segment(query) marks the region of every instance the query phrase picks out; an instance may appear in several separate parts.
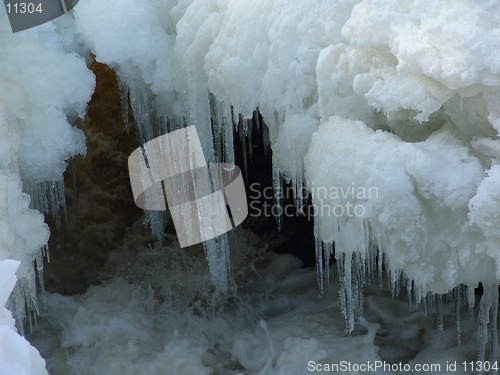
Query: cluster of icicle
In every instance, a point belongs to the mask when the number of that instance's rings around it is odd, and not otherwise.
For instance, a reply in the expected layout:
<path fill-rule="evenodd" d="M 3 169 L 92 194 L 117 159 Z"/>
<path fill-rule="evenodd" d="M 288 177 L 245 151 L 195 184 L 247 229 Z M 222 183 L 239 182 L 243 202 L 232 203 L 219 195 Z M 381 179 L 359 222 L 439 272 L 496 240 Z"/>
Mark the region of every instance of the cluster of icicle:
<path fill-rule="evenodd" d="M 496 289 L 500 279 L 500 197 L 497 189 L 500 182 L 500 102 L 500 47 L 498 18 L 499 4 L 464 1 L 459 8 L 453 2 L 352 0 L 340 2 L 313 2 L 218 0 L 171 1 L 89 0 L 74 9 L 74 28 L 79 39 L 99 60 L 116 69 L 121 85 L 124 116 L 128 116 L 127 102 L 132 105 L 139 144 L 183 126 L 196 125 L 207 162 L 234 162 L 233 133 L 236 129 L 252 146 L 250 119 L 258 119 L 257 108 L 266 126 L 260 127 L 272 149 L 273 183 L 278 207 L 284 176 L 299 192 L 304 184 L 310 189 L 314 206 L 331 208 L 330 215 L 315 215 L 315 230 L 320 290 L 334 248 L 341 281 L 341 301 L 349 332 L 354 328 L 355 311 L 361 312 L 363 282 L 373 270 L 386 268 L 392 289 L 396 295 L 403 280 L 417 302 L 436 305 L 439 314 L 442 295 L 453 294 L 459 307 L 466 300 L 471 308 L 474 288 L 481 282 L 485 288 L 480 305 L 478 340 L 483 359 L 488 323 L 491 329 L 492 347 L 496 357 Z M 223 237 L 205 244 L 213 281 L 222 290 L 227 290 L 230 278 L 227 239 Z M 320 198 L 315 189 L 378 189 L 376 196 L 342 194 Z M 163 213 L 150 212 L 146 215 L 154 233 L 163 235 Z M 331 209 L 359 204 L 360 216 L 338 215 Z M 303 194 L 296 196 L 297 207 L 303 207 Z M 463 298 L 461 285 L 467 285 L 467 298 Z"/>
<path fill-rule="evenodd" d="M 51 211 L 55 216 L 65 204 L 63 176 L 68 160 L 75 155 L 85 153 L 85 138 L 82 131 L 72 126 L 72 122 L 83 115 L 94 88 L 94 75 L 87 69 L 85 60 L 66 48 L 73 38 L 71 34 L 63 41 L 56 29 L 68 26 L 67 18 L 58 25 L 50 23 L 16 34 L 12 33 L 7 15 L 2 7 L 0 11 L 0 108 L 0 261 L 11 259 L 18 261 L 20 266 L 16 270 L 17 282 L 10 297 L 8 304 L 16 319 L 18 328 L 22 333 L 24 320 L 27 316 L 30 322 L 38 314 L 37 289 L 43 289 L 43 276 L 44 256 L 48 262 L 48 248 L 49 230 L 42 213 Z M 6 284 L 3 289 L 10 290 Z M 17 262 L 6 263 L 12 265 Z"/>

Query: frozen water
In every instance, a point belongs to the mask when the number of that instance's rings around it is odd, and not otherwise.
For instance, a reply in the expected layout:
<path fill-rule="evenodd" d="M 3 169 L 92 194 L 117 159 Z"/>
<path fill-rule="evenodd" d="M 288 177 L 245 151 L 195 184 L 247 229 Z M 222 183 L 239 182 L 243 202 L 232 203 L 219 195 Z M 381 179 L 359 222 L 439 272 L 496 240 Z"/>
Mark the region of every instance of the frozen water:
<path fill-rule="evenodd" d="M 425 1 L 353 1 L 306 4 L 276 0 L 246 3 L 235 0 L 195 0 L 183 2 L 122 1 L 117 12 L 115 1 L 105 4 L 90 0 L 75 9 L 76 31 L 98 59 L 116 68 L 123 82 L 130 87 L 131 99 L 142 142 L 156 135 L 150 113 L 169 115 L 175 122 L 197 126 L 208 162 L 216 156 L 232 161 L 231 138 L 236 117 L 247 134 L 246 122 L 258 108 L 266 124 L 273 153 L 273 180 L 277 206 L 281 205 L 279 194 L 283 176 L 291 181 L 298 192 L 302 184 L 308 184 L 317 213 L 315 217 L 319 286 L 323 291 L 323 273 L 333 244 L 341 275 L 341 302 L 351 331 L 354 311 L 362 307 L 360 288 L 373 269 L 378 248 L 378 269 L 387 268 L 391 291 L 397 296 L 403 279 L 418 304 L 430 293 L 444 294 L 463 284 L 471 290 L 481 282 L 486 286 L 499 285 L 498 249 L 500 244 L 497 175 L 499 114 L 498 93 L 500 82 L 498 50 L 498 3 L 479 4 L 468 0 L 459 7 L 449 2 L 430 5 Z M 213 245 L 206 244 L 211 261 L 228 261 L 227 257 L 214 256 Z M 228 269 L 225 263 L 211 269 Z M 297 196 L 297 204 L 300 208 L 303 196 Z M 279 229 L 284 218 L 277 217 Z M 325 197 L 321 189 L 329 189 Z"/>
<path fill-rule="evenodd" d="M 0 373 L 12 375 L 48 375 L 45 366 L 45 362 L 38 351 L 23 337 L 16 331 L 14 320 L 10 311 L 5 308 L 8 298 L 16 283 L 16 278 L 15 274 L 20 264 L 20 261 L 8 260 L 0 260 Z"/>
<path fill-rule="evenodd" d="M 391 292 L 396 297 L 405 286 L 416 301 L 429 309 L 437 307 L 439 332 L 446 340 L 441 295 L 466 285 L 471 310 L 474 306 L 474 288 L 481 283 L 485 289 L 479 304 L 479 359 L 487 358 L 488 341 L 492 357 L 496 356 L 497 289 L 500 280 L 500 3 L 348 0 L 342 2 L 290 2 L 285 0 L 82 0 L 71 15 L 35 29 L 11 35 L 3 8 L 0 10 L 0 259 L 19 259 L 19 279 L 12 298 L 19 320 L 25 303 L 36 310 L 34 259 L 39 269 L 41 249 L 49 238 L 41 215 L 32 209 L 57 211 L 63 205 L 62 176 L 69 158 L 86 152 L 83 132 L 69 124 L 72 120 L 83 115 L 95 83 L 80 53 L 91 51 L 97 60 L 117 70 L 122 90 L 122 103 L 127 104 L 127 92 L 137 128 L 139 145 L 179 126 L 196 125 L 207 163 L 217 160 L 234 161 L 233 130 L 239 131 L 250 159 L 254 134 L 248 122 L 258 110 L 267 127 L 261 133 L 266 134 L 273 153 L 273 186 L 278 207 L 284 176 L 299 191 L 304 183 L 309 188 L 315 215 L 316 256 L 320 293 L 325 294 L 324 275 L 329 279 L 329 262 L 334 243 L 340 286 L 340 305 L 349 333 L 355 329 L 356 316 L 363 313 L 362 287 L 377 265 L 381 276 L 385 268 Z M 222 291 L 229 291 L 230 261 L 226 237 L 204 245 L 212 280 Z M 282 360 L 303 344 L 317 354 L 314 339 L 288 339 L 286 351 L 274 348 L 278 373 L 288 371 Z M 163 227 L 160 218 L 148 213 L 148 221 L 160 239 Z M 267 324 L 257 328 L 269 339 L 273 329 Z M 265 360 L 256 371 L 269 371 L 270 362 Z M 166 346 L 171 350 L 179 342 L 176 334 Z M 241 364 L 251 353 L 238 350 Z M 457 307 L 457 330 L 462 331 Z M 367 338 L 376 330 L 368 325 Z M 285 218 L 277 217 L 279 230 Z M 300 208 L 304 197 L 295 197 Z"/>

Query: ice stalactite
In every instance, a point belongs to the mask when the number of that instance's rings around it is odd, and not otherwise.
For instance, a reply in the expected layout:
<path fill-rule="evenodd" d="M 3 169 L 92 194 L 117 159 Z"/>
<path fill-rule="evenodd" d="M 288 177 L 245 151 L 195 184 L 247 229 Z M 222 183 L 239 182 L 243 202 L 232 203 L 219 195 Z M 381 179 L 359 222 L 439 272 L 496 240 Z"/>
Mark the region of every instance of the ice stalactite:
<path fill-rule="evenodd" d="M 85 61 L 75 53 L 66 51 L 53 23 L 42 25 L 36 29 L 15 34 L 11 33 L 7 15 L 0 9 L 0 48 L 2 52 L 0 59 L 0 171 L 1 178 L 0 199 L 0 259 L 14 259 L 20 262 L 17 272 L 17 281 L 8 303 L 16 319 L 18 329 L 22 332 L 25 318 L 36 317 L 39 309 L 37 299 L 37 287 L 43 289 L 43 271 L 44 255 L 48 256 L 47 242 L 49 237 L 49 230 L 42 213 L 52 213 L 60 224 L 61 211 L 65 206 L 63 175 L 69 159 L 86 151 L 85 138 L 82 131 L 71 124 L 77 117 L 82 117 L 95 85 L 94 76 L 86 67 Z"/>
<path fill-rule="evenodd" d="M 157 240 L 162 241 L 164 234 L 164 229 L 165 225 L 164 218 L 164 211 L 159 211 L 145 210 L 145 214 L 144 223 L 145 226 L 150 228 L 152 233 Z"/>
<path fill-rule="evenodd" d="M 45 214 L 50 214 L 55 218 L 58 228 L 61 224 L 61 219 L 66 221 L 67 219 L 64 181 L 62 179 L 57 181 L 46 181 L 37 183 L 32 185 L 29 181 L 23 181 L 23 186 L 26 193 L 30 195 L 31 198 L 30 207 Z"/>
<path fill-rule="evenodd" d="M 129 90 L 128 85 L 120 80 L 118 80 L 119 89 L 120 95 L 120 103 L 122 111 L 123 116 L 124 124 L 128 132 L 129 130 Z"/>
<path fill-rule="evenodd" d="M 460 346 L 461 344 L 461 323 L 460 318 L 461 320 L 460 311 L 464 303 L 464 295 L 465 285 L 458 285 L 453 291 L 452 296 L 455 304 L 454 309 L 454 313 L 455 325 L 457 336 L 457 345 Z"/>
<path fill-rule="evenodd" d="M 245 164 L 251 159 L 253 130 L 248 121 L 258 124 L 272 151 L 272 175 L 278 228 L 282 228 L 281 203 L 284 179 L 294 186 L 296 207 L 302 208 L 305 201 L 303 186 L 308 187 L 315 212 L 316 254 L 320 294 L 324 289 L 334 245 L 341 284 L 341 300 L 349 331 L 354 328 L 354 314 L 362 309 L 362 287 L 378 269 L 380 283 L 387 274 L 390 291 L 397 296 L 403 287 L 422 308 L 438 308 L 438 327 L 442 326 L 441 296 L 467 284 L 467 296 L 455 291 L 457 322 L 462 301 L 467 300 L 471 312 L 474 305 L 474 286 L 481 282 L 487 289 L 499 284 L 500 204 L 498 185 L 500 181 L 497 98 L 500 88 L 498 57 L 500 46 L 496 36 L 498 4 L 480 6 L 469 0 L 459 7 L 443 2 L 430 9 L 424 0 L 408 3 L 360 1 L 301 3 L 282 1 L 195 0 L 185 3 L 145 1 L 141 6 L 129 0 L 119 10 L 92 0 L 75 9 L 76 29 L 98 60 L 115 68 L 129 91 L 141 143 L 152 138 L 170 126 L 196 125 L 207 161 L 234 162 L 234 130 L 242 137 Z M 228 252 L 222 240 L 204 244 L 215 284 L 225 286 Z M 129 25 L 148 24 L 144 33 L 132 33 Z M 436 31 L 435 24 L 450 25 Z M 116 38 L 102 38 L 102 33 Z"/>
<path fill-rule="evenodd" d="M 484 362 L 486 360 L 493 362 L 498 359 L 498 349 L 497 326 L 498 302 L 499 297 L 498 286 L 485 286 L 479 304 L 478 327 L 477 337 L 478 347 L 478 361 Z M 490 343 L 490 351 L 488 359 L 486 353 L 488 340 Z"/>

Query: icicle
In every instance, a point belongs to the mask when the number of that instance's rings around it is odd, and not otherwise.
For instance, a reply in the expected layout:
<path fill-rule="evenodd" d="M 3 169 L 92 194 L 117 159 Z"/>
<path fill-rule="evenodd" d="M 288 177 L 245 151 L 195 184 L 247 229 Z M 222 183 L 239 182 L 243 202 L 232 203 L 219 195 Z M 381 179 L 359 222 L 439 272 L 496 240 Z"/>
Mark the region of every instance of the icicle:
<path fill-rule="evenodd" d="M 48 263 L 50 263 L 50 253 L 48 245 L 44 245 L 42 248 L 42 253 L 45 258 L 46 258 Z"/>
<path fill-rule="evenodd" d="M 378 270 L 379 288 L 382 289 L 383 289 L 383 270 L 384 256 L 383 252 L 379 250 L 378 253 Z"/>
<path fill-rule="evenodd" d="M 230 261 L 229 246 L 226 233 L 208 241 L 204 242 L 204 248 L 206 257 L 208 261 L 212 281 L 218 290 L 220 290 L 223 294 L 228 292 L 230 280 Z"/>
<path fill-rule="evenodd" d="M 163 135 L 169 132 L 168 127 L 168 117 L 164 114 L 162 115 L 157 115 L 156 118 L 156 131 L 158 135 L 158 136 Z"/>
<path fill-rule="evenodd" d="M 248 180 L 248 172 L 247 151 L 247 147 L 246 128 L 246 121 L 242 118 L 241 114 L 239 117 L 239 121 L 238 125 L 239 127 L 238 132 L 240 136 L 241 147 L 243 155 L 244 171 L 245 175 L 245 179 Z"/>
<path fill-rule="evenodd" d="M 226 104 L 222 111 L 219 112 L 220 120 L 218 121 L 223 121 L 224 127 L 223 125 L 224 133 L 224 162 L 230 164 L 235 165 L 234 140 L 234 127 L 232 119 L 231 107 Z"/>
<path fill-rule="evenodd" d="M 468 286 L 467 289 L 467 301 L 469 309 L 469 316 L 471 323 L 473 320 L 473 314 L 475 302 L 475 288 L 471 286 Z"/>
<path fill-rule="evenodd" d="M 393 287 L 393 295 L 396 297 L 398 297 L 400 293 L 401 276 L 400 272 L 398 275 L 395 271 L 394 273 L 394 280 L 392 281 Z"/>
<path fill-rule="evenodd" d="M 235 160 L 234 137 L 234 132 L 238 130 L 238 124 L 235 124 L 233 107 L 229 104 L 217 101 L 214 107 L 215 111 L 215 121 L 217 124 L 216 128 L 221 134 L 214 134 L 214 142 L 221 142 L 221 156 L 219 160 L 225 163 L 235 165 Z"/>
<path fill-rule="evenodd" d="M 224 139 L 223 135 L 224 131 L 224 125 L 220 118 L 219 109 L 219 104 L 217 100 L 213 94 L 209 93 L 210 113 L 211 113 L 212 125 L 214 140 L 214 145 L 216 160 L 218 162 L 223 162 L 224 155 L 222 150 L 223 148 Z"/>
<path fill-rule="evenodd" d="M 478 327 L 477 334 L 478 356 L 477 360 L 483 362 L 486 360 L 486 345 L 488 341 L 488 323 L 489 325 L 491 343 L 490 348 L 490 355 L 489 362 L 497 361 L 498 355 L 497 321 L 498 311 L 498 302 L 499 294 L 497 285 L 487 286 L 483 286 L 483 294 L 479 303 Z"/>
<path fill-rule="evenodd" d="M 269 333 L 268 329 L 267 324 L 264 320 L 260 320 L 259 324 L 262 330 L 263 329 L 264 331 L 268 342 L 269 348 L 269 349 L 267 353 L 267 357 L 266 362 L 264 366 L 259 372 L 259 374 L 266 374 L 270 373 L 272 369 L 272 365 L 274 358 L 276 354 L 272 339 Z"/>
<path fill-rule="evenodd" d="M 351 258 L 352 268 L 351 282 L 352 294 L 353 301 L 354 303 L 353 308 L 360 317 L 363 313 L 363 286 L 364 282 L 363 273 L 363 263 L 361 262 L 360 255 L 352 252 Z"/>
<path fill-rule="evenodd" d="M 70 170 L 72 178 L 72 184 L 74 196 L 74 200 L 76 209 L 76 219 L 79 224 L 80 222 L 80 215 L 79 217 L 80 211 L 78 189 L 76 177 L 76 164 L 74 158 L 72 158 L 70 162 Z"/>
<path fill-rule="evenodd" d="M 323 242 L 318 238 L 316 238 L 315 241 L 316 263 L 317 273 L 318 285 L 321 297 L 323 293 Z"/>
<path fill-rule="evenodd" d="M 406 284 L 407 289 L 408 307 L 411 311 L 412 307 L 412 292 L 413 280 L 407 280 L 407 286 Z"/>
<path fill-rule="evenodd" d="M 264 154 L 265 159 L 268 160 L 270 156 L 270 148 L 271 150 L 270 143 L 270 138 L 269 129 L 267 126 L 263 126 L 262 133 L 263 144 Z"/>
<path fill-rule="evenodd" d="M 479 304 L 478 327 L 477 335 L 478 355 L 477 361 L 485 362 L 486 346 L 488 339 L 488 324 L 490 323 L 491 336 L 492 340 L 491 347 L 491 360 L 495 360 L 497 356 L 498 348 L 496 329 L 497 329 L 496 321 L 494 322 L 490 319 L 497 317 L 498 299 L 498 285 L 488 286 L 483 286 L 483 294 Z"/>
<path fill-rule="evenodd" d="M 337 257 L 337 262 L 339 273 L 339 298 L 341 310 L 346 322 L 346 329 L 349 334 L 354 330 L 354 311 L 357 306 L 357 302 L 355 296 L 353 296 L 353 253 L 342 253 Z M 354 287 L 354 295 L 357 295 L 358 290 Z"/>
<path fill-rule="evenodd" d="M 443 337 L 443 333 L 444 329 L 443 322 L 443 316 L 442 299 L 442 295 L 438 293 L 435 297 L 436 309 L 437 327 L 441 340 Z"/>
<path fill-rule="evenodd" d="M 395 298 L 393 283 L 393 275 L 394 271 L 389 268 L 387 271 L 387 287 L 388 289 L 391 293 L 391 297 L 394 298 Z"/>
<path fill-rule="evenodd" d="M 247 121 L 246 119 L 247 128 L 247 132 L 248 146 L 248 150 L 250 158 L 250 163 L 252 163 L 253 150 L 252 137 L 252 133 L 253 121 L 252 119 L 248 119 Z"/>
<path fill-rule="evenodd" d="M 422 288 L 414 283 L 413 284 L 413 289 L 415 301 L 416 306 L 420 306 L 420 305 L 422 298 Z"/>
<path fill-rule="evenodd" d="M 352 253 L 348 253 L 350 254 L 346 254 L 345 261 L 345 279 L 343 283 L 343 286 L 346 297 L 346 313 L 345 317 L 346 321 L 347 332 L 350 333 L 354 330 L 354 309 L 353 302 L 354 302 L 352 286 Z"/>
<path fill-rule="evenodd" d="M 65 189 L 64 180 L 60 180 L 52 182 L 52 189 L 51 191 L 53 195 L 51 200 L 54 205 L 52 207 L 52 212 L 58 212 L 60 207 L 62 209 L 64 218 L 66 225 L 68 224 L 67 211 L 66 206 L 65 193 Z M 56 221 L 59 227 L 60 223 L 57 220 L 60 216 L 56 215 Z"/>
<path fill-rule="evenodd" d="M 119 88 L 120 94 L 120 100 L 123 118 L 124 120 L 124 125 L 127 131 L 128 134 L 129 130 L 129 89 L 127 85 L 120 79 L 118 79 Z"/>

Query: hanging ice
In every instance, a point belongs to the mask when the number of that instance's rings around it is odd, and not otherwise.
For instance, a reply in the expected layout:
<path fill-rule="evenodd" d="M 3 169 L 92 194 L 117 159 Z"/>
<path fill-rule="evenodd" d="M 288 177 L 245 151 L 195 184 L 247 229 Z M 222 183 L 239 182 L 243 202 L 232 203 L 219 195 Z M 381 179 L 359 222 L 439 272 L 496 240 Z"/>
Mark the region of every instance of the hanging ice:
<path fill-rule="evenodd" d="M 27 374 L 34 375 L 48 375 L 45 366 L 45 362 L 35 348 L 30 345 L 28 341 L 17 333 L 11 313 L 11 312 L 4 307 L 10 294 L 16 283 L 16 278 L 15 274 L 19 265 L 19 261 L 9 260 L 0 260 L 0 373 L 12 375 L 23 375 Z"/>
<path fill-rule="evenodd" d="M 75 155 L 85 153 L 85 141 L 82 131 L 71 126 L 69 122 L 83 114 L 94 87 L 94 78 L 82 59 L 74 53 L 66 53 L 52 23 L 33 30 L 12 35 L 5 12 L 1 6 L 0 13 L 0 128 L 0 291 L 0 374 L 18 374 L 47 375 L 44 362 L 39 353 L 23 338 L 17 333 L 11 313 L 3 307 L 7 305 L 15 316 L 17 328 L 22 334 L 25 316 L 30 319 L 39 312 L 36 295 L 38 283 L 43 289 L 43 257 L 48 255 L 47 242 L 50 235 L 42 214 L 34 209 L 56 212 L 65 203 L 61 183 L 67 160 Z"/>

